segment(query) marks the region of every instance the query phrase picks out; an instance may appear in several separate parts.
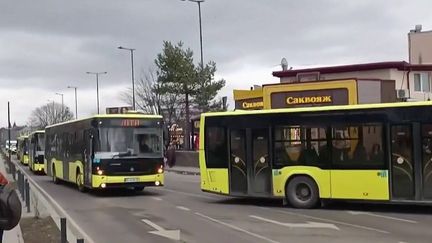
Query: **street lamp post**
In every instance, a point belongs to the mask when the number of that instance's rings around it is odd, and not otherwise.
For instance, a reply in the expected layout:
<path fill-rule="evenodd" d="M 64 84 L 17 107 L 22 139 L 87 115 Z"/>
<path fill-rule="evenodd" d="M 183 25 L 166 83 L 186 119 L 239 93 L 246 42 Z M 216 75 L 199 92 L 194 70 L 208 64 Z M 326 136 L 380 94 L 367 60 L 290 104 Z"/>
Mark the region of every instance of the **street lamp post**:
<path fill-rule="evenodd" d="M 198 7 L 199 15 L 199 22 L 200 40 L 200 48 L 201 66 L 202 71 L 204 66 L 203 55 L 203 44 L 202 29 L 202 25 L 201 8 L 201 3 L 205 2 L 205 0 L 187 0 L 191 2 L 197 3 Z M 185 0 L 180 0 L 183 1 L 187 1 Z"/>
<path fill-rule="evenodd" d="M 98 79 L 99 75 L 103 74 L 107 74 L 107 72 L 85 72 L 88 74 L 92 74 L 96 76 L 96 83 L 97 99 L 97 114 L 99 114 L 100 113 L 99 108 L 99 84 Z"/>
<path fill-rule="evenodd" d="M 117 48 L 121 50 L 126 50 L 130 51 L 131 57 L 131 70 L 132 88 L 133 110 L 136 110 L 135 99 L 134 76 L 134 57 L 133 52 L 136 50 L 133 48 L 128 48 L 120 46 Z"/>
<path fill-rule="evenodd" d="M 75 93 L 75 116 L 77 120 L 78 118 L 77 103 L 77 88 L 79 87 L 73 86 L 69 86 L 66 88 L 73 88 Z"/>
<path fill-rule="evenodd" d="M 200 42 L 200 55 L 201 61 L 200 65 L 201 69 L 201 73 L 204 69 L 203 50 L 203 46 L 202 27 L 201 6 L 201 4 L 206 0 L 187 0 L 191 2 L 197 3 L 198 7 L 199 18 L 199 22 Z M 186 131 L 185 131 L 187 139 L 185 139 L 187 149 L 190 149 L 191 139 L 189 125 L 189 116 L 190 118 L 189 110 L 189 106 L 188 93 L 186 93 Z M 180 0 L 183 1 L 187 1 L 185 0 Z"/>

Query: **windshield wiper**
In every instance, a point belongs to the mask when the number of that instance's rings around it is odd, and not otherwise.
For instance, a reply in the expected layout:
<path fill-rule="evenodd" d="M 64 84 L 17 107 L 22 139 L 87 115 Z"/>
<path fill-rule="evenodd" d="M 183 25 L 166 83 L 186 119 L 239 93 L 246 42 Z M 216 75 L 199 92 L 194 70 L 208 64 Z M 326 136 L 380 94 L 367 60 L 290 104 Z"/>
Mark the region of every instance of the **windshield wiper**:
<path fill-rule="evenodd" d="M 137 154 L 132 154 L 132 153 L 130 150 L 126 152 L 120 152 L 116 154 L 115 153 L 112 157 L 113 160 L 115 157 L 120 157 L 118 158 L 122 157 L 133 156 L 137 156 Z"/>

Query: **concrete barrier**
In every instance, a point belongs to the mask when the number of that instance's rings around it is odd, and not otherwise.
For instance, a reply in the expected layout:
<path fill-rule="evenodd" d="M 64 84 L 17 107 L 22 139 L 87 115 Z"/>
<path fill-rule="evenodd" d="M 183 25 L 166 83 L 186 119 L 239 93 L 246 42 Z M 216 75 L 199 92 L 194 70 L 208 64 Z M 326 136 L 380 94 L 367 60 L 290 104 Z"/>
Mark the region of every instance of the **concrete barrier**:
<path fill-rule="evenodd" d="M 178 150 L 180 151 L 176 151 L 176 166 L 190 167 L 194 167 L 198 168 L 199 166 L 199 153 L 195 151 L 182 151 Z"/>

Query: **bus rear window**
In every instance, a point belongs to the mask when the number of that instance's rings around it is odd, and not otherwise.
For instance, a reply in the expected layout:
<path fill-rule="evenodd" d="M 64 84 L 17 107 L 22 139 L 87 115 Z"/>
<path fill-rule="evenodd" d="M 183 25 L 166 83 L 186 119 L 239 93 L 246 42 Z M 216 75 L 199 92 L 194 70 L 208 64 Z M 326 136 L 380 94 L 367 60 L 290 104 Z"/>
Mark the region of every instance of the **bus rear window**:
<path fill-rule="evenodd" d="M 226 129 L 222 127 L 206 127 L 205 141 L 206 161 L 207 168 L 227 168 L 228 164 L 227 140 L 226 135 Z"/>

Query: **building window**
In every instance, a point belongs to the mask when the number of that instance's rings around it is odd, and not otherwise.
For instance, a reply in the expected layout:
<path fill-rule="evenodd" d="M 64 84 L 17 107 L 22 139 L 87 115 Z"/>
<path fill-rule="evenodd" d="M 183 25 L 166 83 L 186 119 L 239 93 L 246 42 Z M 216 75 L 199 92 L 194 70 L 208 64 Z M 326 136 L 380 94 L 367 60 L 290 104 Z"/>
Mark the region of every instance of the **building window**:
<path fill-rule="evenodd" d="M 418 92 L 431 92 L 431 87 L 428 73 L 415 73 L 414 76 L 414 90 Z"/>

